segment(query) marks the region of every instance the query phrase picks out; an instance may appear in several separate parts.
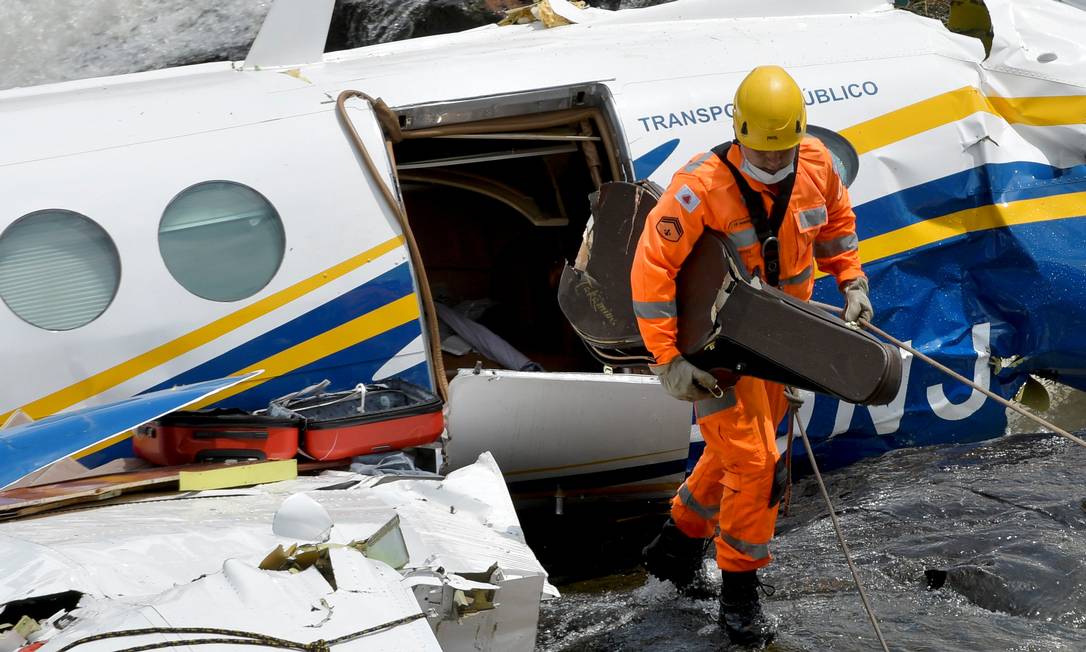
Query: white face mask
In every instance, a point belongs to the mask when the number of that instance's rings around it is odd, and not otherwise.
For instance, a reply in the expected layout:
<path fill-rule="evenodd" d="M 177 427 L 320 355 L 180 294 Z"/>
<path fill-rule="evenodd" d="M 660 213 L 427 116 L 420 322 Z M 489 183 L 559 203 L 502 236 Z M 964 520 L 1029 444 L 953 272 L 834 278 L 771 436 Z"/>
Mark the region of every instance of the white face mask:
<path fill-rule="evenodd" d="M 775 184 L 780 182 L 794 172 L 794 160 L 782 169 L 774 173 L 768 172 L 750 163 L 748 159 L 744 157 L 740 170 L 751 178 L 764 184 L 769 185 Z"/>

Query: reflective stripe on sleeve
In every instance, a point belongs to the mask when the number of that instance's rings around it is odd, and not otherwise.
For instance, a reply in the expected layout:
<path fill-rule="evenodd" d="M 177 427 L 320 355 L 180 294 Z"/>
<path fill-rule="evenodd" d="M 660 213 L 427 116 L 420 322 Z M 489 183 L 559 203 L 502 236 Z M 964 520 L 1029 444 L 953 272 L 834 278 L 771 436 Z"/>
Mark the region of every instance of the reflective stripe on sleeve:
<path fill-rule="evenodd" d="M 690 162 L 683 168 L 683 172 L 688 173 L 692 173 L 713 155 L 712 152 L 707 152 Z"/>
<path fill-rule="evenodd" d="M 798 284 L 806 282 L 812 276 L 812 266 L 808 265 L 805 269 L 798 274 L 788 278 L 782 279 L 779 282 L 779 286 Z"/>
<path fill-rule="evenodd" d="M 769 557 L 769 553 L 768 544 L 753 544 L 735 538 L 724 532 L 720 532 L 720 538 L 729 545 L 744 554 L 755 560 L 761 560 Z"/>
<path fill-rule="evenodd" d="M 677 310 L 675 301 L 647 302 L 633 301 L 633 309 L 636 317 L 644 319 L 656 319 L 677 317 Z"/>
<path fill-rule="evenodd" d="M 809 229 L 826 223 L 828 219 L 827 211 L 825 206 L 819 206 L 814 208 L 802 211 L 798 215 L 801 229 Z"/>
<path fill-rule="evenodd" d="M 695 411 L 698 418 L 703 418 L 733 407 L 737 404 L 733 386 L 724 391 L 724 395 L 720 398 L 715 397 L 696 401 L 695 406 Z"/>
<path fill-rule="evenodd" d="M 719 505 L 708 507 L 698 502 L 694 497 L 684 481 L 678 490 L 678 494 L 684 506 L 685 506 L 702 518 L 706 520 L 712 520 L 716 519 L 719 513 Z"/>
<path fill-rule="evenodd" d="M 752 227 L 734 232 L 728 232 L 727 235 L 737 248 L 741 248 L 753 245 L 757 242 L 757 236 L 755 231 Z"/>
<path fill-rule="evenodd" d="M 848 234 L 840 237 L 825 241 L 816 241 L 814 244 L 814 254 L 816 258 L 826 258 L 840 254 L 849 251 L 854 251 L 858 249 L 858 238 L 856 234 Z"/>

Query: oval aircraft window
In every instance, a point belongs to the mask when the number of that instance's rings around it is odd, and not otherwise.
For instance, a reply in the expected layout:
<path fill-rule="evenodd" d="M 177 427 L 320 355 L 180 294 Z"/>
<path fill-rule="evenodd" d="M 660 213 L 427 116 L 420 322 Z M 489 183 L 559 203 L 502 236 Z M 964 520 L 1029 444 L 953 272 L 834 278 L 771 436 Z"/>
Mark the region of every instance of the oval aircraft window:
<path fill-rule="evenodd" d="M 71 211 L 55 209 L 34 212 L 19 218 L 0 234 L 0 297 L 9 308 L 24 321 L 43 329 L 57 331 L 71 330 L 88 324 L 104 312 L 116 294 L 120 278 L 120 260 L 113 241 L 103 228 L 89 218 Z"/>
<path fill-rule="evenodd" d="M 250 297 L 267 285 L 276 273 L 283 259 L 285 250 L 285 236 L 282 222 L 275 208 L 260 193 L 240 183 L 225 181 L 208 181 L 189 187 L 174 198 L 165 210 L 159 226 L 159 245 L 161 254 L 170 273 L 187 290 L 200 297 L 216 301 L 234 301 Z"/>
<path fill-rule="evenodd" d="M 857 176 L 859 163 L 858 155 L 855 149 L 843 136 L 831 130 L 813 125 L 807 124 L 807 134 L 820 139 L 830 152 L 833 158 L 836 170 L 839 176 L 846 187 L 850 186 Z"/>

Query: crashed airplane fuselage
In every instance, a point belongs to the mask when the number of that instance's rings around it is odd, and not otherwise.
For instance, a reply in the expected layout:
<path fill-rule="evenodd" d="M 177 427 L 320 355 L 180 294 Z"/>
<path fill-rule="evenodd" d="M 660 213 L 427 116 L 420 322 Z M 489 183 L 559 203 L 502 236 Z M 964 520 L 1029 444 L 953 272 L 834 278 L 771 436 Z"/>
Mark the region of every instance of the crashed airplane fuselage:
<path fill-rule="evenodd" d="M 321 55 L 330 3 L 279 2 L 245 63 L 218 63 L 0 92 L 0 230 L 0 336 L 6 344 L 0 422 L 20 410 L 34 419 L 157 389 L 260 369 L 265 372 L 215 396 L 215 405 L 257 408 L 278 396 L 328 378 L 336 389 L 395 376 L 438 389 L 446 379 L 422 285 L 447 304 L 496 303 L 495 330 L 547 370 L 457 374 L 448 393 L 450 455 L 470 462 L 479 448 L 495 448 L 508 480 L 528 491 L 552 491 L 555 474 L 578 478 L 584 486 L 659 482 L 683 471 L 690 420 L 649 378 L 599 374 L 559 314 L 552 283 L 563 259 L 573 259 L 587 219 L 587 195 L 605 181 L 650 178 L 662 184 L 692 157 L 731 137 L 729 101 L 739 80 L 756 64 L 785 66 L 804 89 L 810 123 L 828 130 L 858 216 L 859 245 L 880 326 L 1004 396 L 1013 396 L 1031 372 L 1086 387 L 1086 349 L 1073 325 L 1086 323 L 1081 242 L 1086 231 L 1086 139 L 1085 11 L 1053 2 L 987 2 L 995 35 L 988 55 L 982 42 L 876 0 L 811 3 L 687 0 L 636 11 L 580 11 L 556 2 L 571 24 L 548 29 L 537 23 L 487 28 Z M 902 390 L 890 406 L 859 408 L 823 397 L 807 402 L 802 416 L 827 454 L 849 457 L 901 446 L 999 434 L 1006 427 L 1003 407 L 905 358 Z M 80 453 L 88 466 L 124 452 L 122 438 Z M 413 262 L 397 214 L 402 207 L 419 246 L 422 268 Z M 831 279 L 820 278 L 814 298 L 839 303 Z M 335 103 L 349 89 L 382 99 L 391 112 L 357 96 Z"/>

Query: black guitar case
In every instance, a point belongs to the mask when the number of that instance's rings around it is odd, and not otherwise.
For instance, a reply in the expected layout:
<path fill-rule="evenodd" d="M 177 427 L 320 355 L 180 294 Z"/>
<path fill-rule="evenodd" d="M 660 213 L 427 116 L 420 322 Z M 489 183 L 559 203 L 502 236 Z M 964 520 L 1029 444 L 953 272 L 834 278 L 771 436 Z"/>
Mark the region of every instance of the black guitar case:
<path fill-rule="evenodd" d="M 677 277 L 678 348 L 694 365 L 722 376 L 748 375 L 829 395 L 857 404 L 887 404 L 895 398 L 901 381 L 901 358 L 897 349 L 847 325 L 840 318 L 798 300 L 749 276 L 728 237 L 707 230 L 695 245 Z M 564 270 L 559 288 L 559 304 L 568 320 L 596 358 L 612 367 L 643 366 L 654 362 L 640 337 L 632 307 L 629 275 L 636 245 L 646 218 L 661 194 L 658 186 L 613 182 L 604 185 L 592 201 L 593 219 L 576 263 Z"/>
<path fill-rule="evenodd" d="M 558 302 L 567 319 L 595 357 L 604 364 L 613 367 L 643 366 L 654 363 L 653 356 L 644 346 L 632 307 L 630 276 L 634 252 L 646 218 L 662 193 L 662 189 L 650 182 L 637 183 L 614 182 L 603 184 L 599 191 L 589 196 L 592 217 L 575 264 L 565 266 L 559 285 Z"/>

